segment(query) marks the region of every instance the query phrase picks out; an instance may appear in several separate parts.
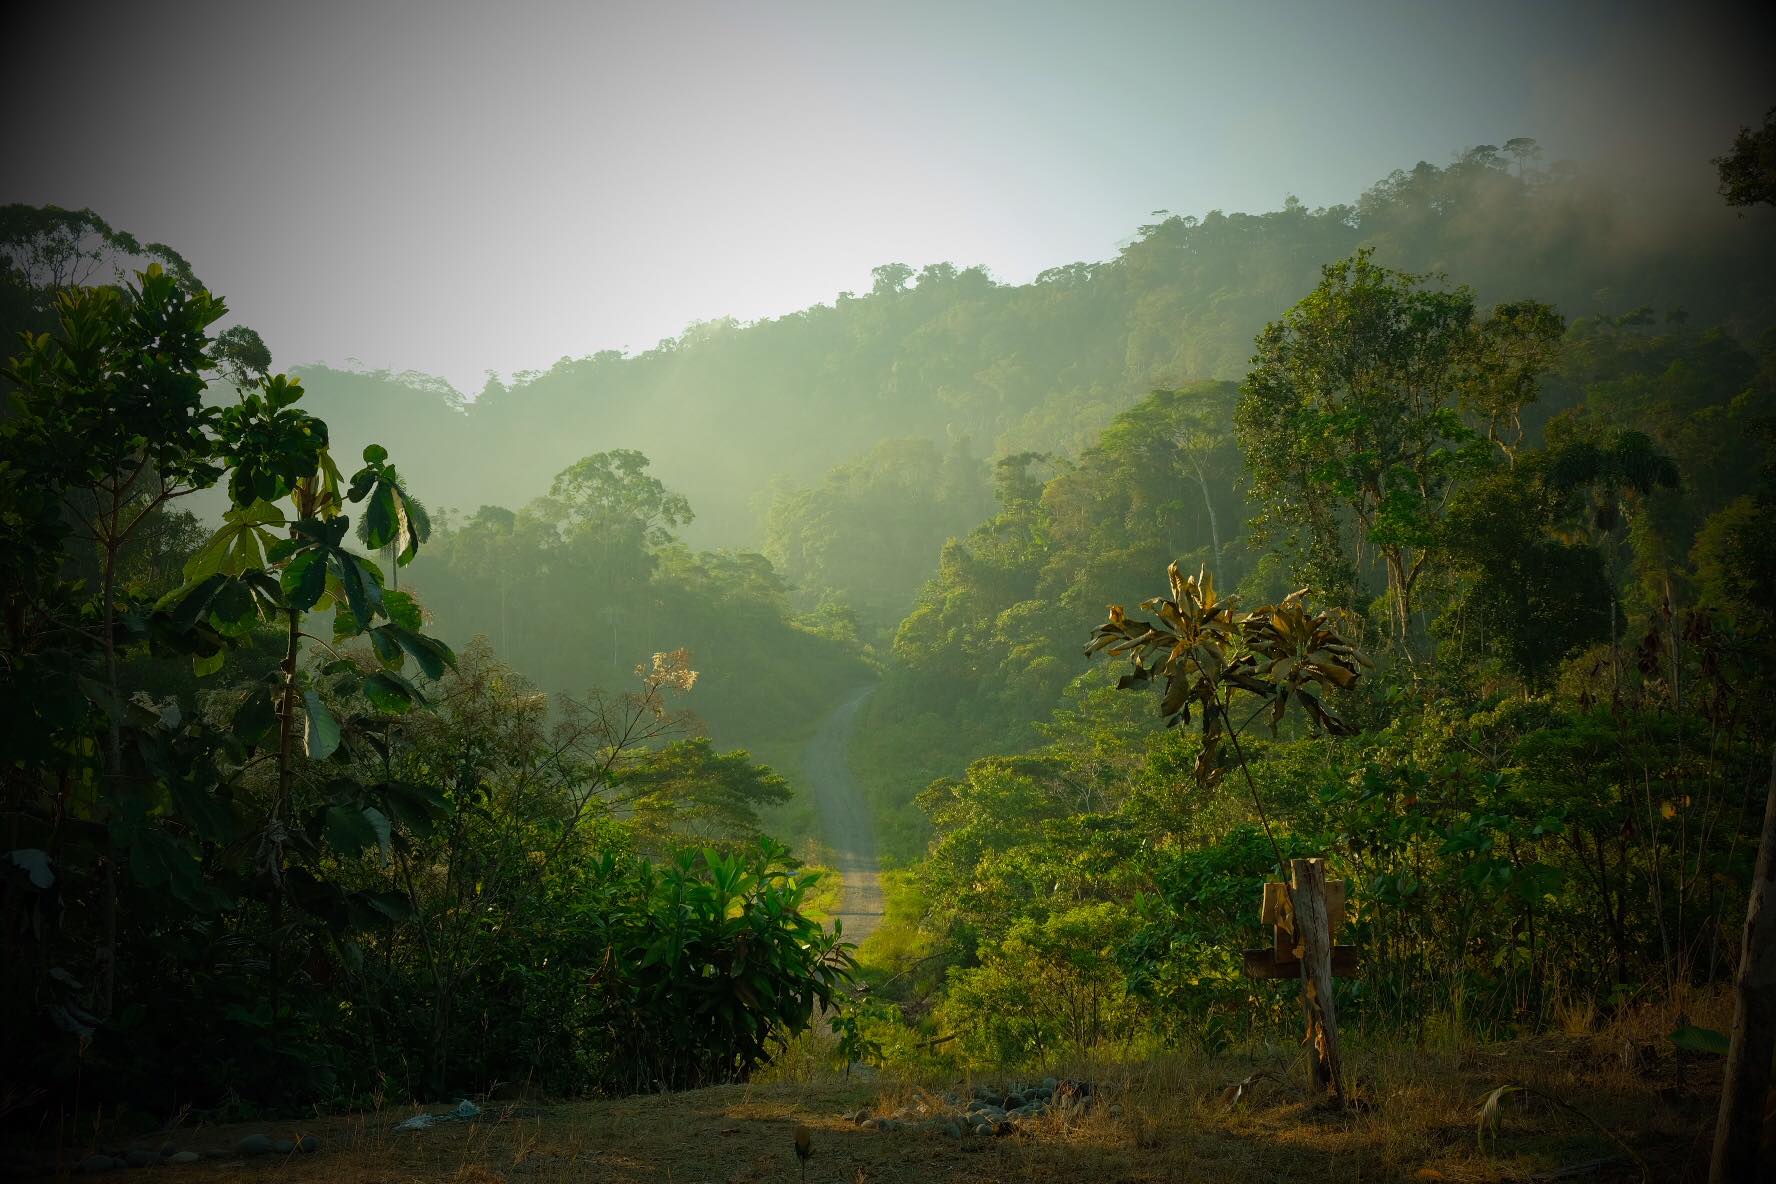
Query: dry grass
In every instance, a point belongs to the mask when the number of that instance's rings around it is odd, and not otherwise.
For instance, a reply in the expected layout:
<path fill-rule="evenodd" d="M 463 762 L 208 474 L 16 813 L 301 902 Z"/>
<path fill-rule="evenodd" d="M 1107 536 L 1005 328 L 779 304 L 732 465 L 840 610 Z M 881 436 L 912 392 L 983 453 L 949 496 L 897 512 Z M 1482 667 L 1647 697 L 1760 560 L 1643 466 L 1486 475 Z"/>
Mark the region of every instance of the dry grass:
<path fill-rule="evenodd" d="M 1431 1048 L 1353 1042 L 1346 1055 L 1356 1107 L 1340 1114 L 1309 1103 L 1298 1066 L 1282 1054 L 1058 1065 L 1050 1071 L 1096 1082 L 1100 1105 L 1082 1118 L 1046 1118 L 1004 1138 L 955 1138 L 909 1130 L 884 1133 L 843 1122 L 840 1114 L 865 1104 L 878 1114 L 972 1085 L 970 1078 L 924 1079 L 864 1074 L 845 1079 L 807 1064 L 775 1081 L 650 1097 L 488 1108 L 483 1120 L 415 1134 L 394 1132 L 400 1112 L 205 1129 L 179 1135 L 182 1147 L 226 1146 L 256 1129 L 278 1136 L 313 1133 L 323 1141 L 320 1155 L 209 1161 L 156 1176 L 177 1181 L 339 1181 L 343 1184 L 567 1184 L 571 1181 L 752 1182 L 800 1180 L 791 1141 L 798 1122 L 813 1128 L 815 1153 L 806 1178 L 818 1184 L 909 1184 L 914 1181 L 1203 1181 L 1221 1184 L 1414 1180 L 1489 1181 L 1548 1179 L 1573 1165 L 1596 1164 L 1576 1179 L 1638 1180 L 1639 1170 L 1587 1124 L 1530 1096 L 1507 1099 L 1497 1145 L 1485 1153 L 1475 1143 L 1479 1102 L 1491 1088 L 1513 1079 L 1570 1101 L 1636 1148 L 1660 1182 L 1703 1179 L 1720 1069 L 1718 1062 L 1681 1059 L 1658 1036 L 1670 1030 L 1669 1014 L 1628 1019 L 1602 1032 L 1561 1033 L 1493 1046 L 1444 1041 Z M 1224 1101 L 1228 1085 L 1266 1069 L 1235 1106 Z M 1702 1023 L 1717 1018 L 1704 1009 L 1689 1014 Z"/>

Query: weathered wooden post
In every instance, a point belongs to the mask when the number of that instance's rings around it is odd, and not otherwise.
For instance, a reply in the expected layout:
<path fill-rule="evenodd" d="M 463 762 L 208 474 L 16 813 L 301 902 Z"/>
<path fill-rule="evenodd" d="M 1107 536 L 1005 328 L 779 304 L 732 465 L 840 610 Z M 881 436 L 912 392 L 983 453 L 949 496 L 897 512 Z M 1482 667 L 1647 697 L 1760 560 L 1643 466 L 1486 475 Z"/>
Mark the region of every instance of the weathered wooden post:
<path fill-rule="evenodd" d="M 1322 858 L 1292 860 L 1292 885 L 1266 883 L 1261 914 L 1264 923 L 1276 926 L 1273 948 L 1245 951 L 1246 973 L 1259 978 L 1301 977 L 1306 1016 L 1310 1085 L 1318 1093 L 1331 1089 L 1338 1107 L 1344 1103 L 1334 992 L 1334 976 L 1354 977 L 1358 970 L 1355 947 L 1333 945 L 1333 935 L 1345 920 L 1345 884 L 1341 881 L 1327 881 Z"/>
<path fill-rule="evenodd" d="M 1748 903 L 1740 963 L 1735 982 L 1735 1015 L 1711 1162 L 1710 1184 L 1771 1177 L 1758 1176 L 1762 1128 L 1771 1079 L 1772 1052 L 1776 1047 L 1776 756 L 1774 752 L 1762 832 Z"/>

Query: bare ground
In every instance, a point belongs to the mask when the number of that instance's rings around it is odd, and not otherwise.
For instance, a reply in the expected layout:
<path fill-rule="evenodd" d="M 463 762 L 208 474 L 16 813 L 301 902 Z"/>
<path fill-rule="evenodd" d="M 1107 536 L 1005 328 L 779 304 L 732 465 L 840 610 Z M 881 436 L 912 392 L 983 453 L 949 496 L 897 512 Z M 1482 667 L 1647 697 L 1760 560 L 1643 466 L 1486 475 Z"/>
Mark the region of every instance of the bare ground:
<path fill-rule="evenodd" d="M 152 1170 L 152 1178 L 176 1183 L 341 1181 L 345 1184 L 541 1184 L 659 1182 L 742 1184 L 801 1180 L 792 1145 L 797 1124 L 812 1128 L 814 1153 L 805 1178 L 815 1184 L 911 1184 L 915 1181 L 1126 1181 L 1219 1184 L 1417 1180 L 1480 1181 L 1703 1180 L 1719 1066 L 1676 1065 L 1670 1051 L 1625 1068 L 1609 1037 L 1550 1038 L 1437 1051 L 1384 1045 L 1353 1051 L 1351 1071 L 1360 1108 L 1336 1114 L 1309 1103 L 1290 1065 L 1246 1056 L 1070 1066 L 1072 1074 L 1094 1073 L 1101 1103 L 1085 1117 L 1042 1119 L 1011 1136 L 957 1138 L 910 1129 L 884 1132 L 846 1122 L 840 1115 L 863 1104 L 880 1113 L 970 1087 L 969 1079 L 839 1078 L 831 1074 L 646 1097 L 561 1103 L 490 1104 L 481 1119 L 410 1134 L 392 1129 L 410 1110 L 180 1130 L 167 1136 L 186 1148 L 232 1147 L 246 1133 L 319 1137 L 318 1154 L 227 1158 Z M 1486 1091 L 1507 1080 L 1522 1080 L 1573 1103 L 1634 1149 L 1647 1171 L 1581 1117 L 1530 1096 L 1504 1105 L 1496 1145 L 1483 1151 L 1475 1143 L 1475 1116 Z M 1259 1068 L 1268 1070 L 1237 1103 L 1227 1101 L 1228 1087 Z M 71 1166 L 87 1148 L 66 1144 L 62 1163 Z"/>
<path fill-rule="evenodd" d="M 849 744 L 861 707 L 875 688 L 863 687 L 844 698 L 823 721 L 805 749 L 801 767 L 812 785 L 821 841 L 831 864 L 843 881 L 844 893 L 834 919 L 842 923 L 842 935 L 846 941 L 860 943 L 880 926 L 885 907 L 871 813 L 849 767 Z"/>

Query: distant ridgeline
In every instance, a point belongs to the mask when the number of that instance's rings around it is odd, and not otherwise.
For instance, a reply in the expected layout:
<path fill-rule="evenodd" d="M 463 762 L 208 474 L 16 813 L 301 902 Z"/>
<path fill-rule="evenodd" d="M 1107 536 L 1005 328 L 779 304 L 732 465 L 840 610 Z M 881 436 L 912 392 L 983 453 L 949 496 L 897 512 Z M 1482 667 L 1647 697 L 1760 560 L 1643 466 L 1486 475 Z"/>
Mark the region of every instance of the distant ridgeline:
<path fill-rule="evenodd" d="M 1273 213 L 1170 217 L 1146 227 L 1113 260 L 1056 267 L 1024 285 L 999 284 L 979 268 L 883 266 L 873 291 L 759 323 L 706 322 L 635 357 L 606 352 L 524 376 L 510 389 L 494 382 L 469 402 L 432 379 L 316 368 L 300 370 L 315 412 L 332 423 L 342 453 L 400 432 L 410 479 L 434 506 L 472 514 L 483 503 L 517 508 L 543 490 L 551 476 L 585 454 L 617 447 L 641 450 L 663 482 L 687 496 L 699 515 L 686 538 L 702 544 L 760 546 L 774 477 L 812 486 L 824 472 L 889 438 L 922 437 L 989 457 L 1027 450 L 1077 453 L 1112 416 L 1156 388 L 1244 375 L 1256 333 L 1315 284 L 1320 266 L 1372 245 L 1377 263 L 1404 270 L 1442 272 L 1475 288 L 1482 302 L 1533 296 L 1572 318 L 1625 315 L 1649 305 L 1659 320 L 1680 309 L 1694 325 L 1725 325 L 1747 341 L 1776 320 L 1768 277 L 1776 267 L 1776 241 L 1767 218 L 1741 218 L 1705 191 L 1681 215 L 1637 208 L 1634 199 L 1573 168 L 1525 169 L 1482 149 L 1443 169 L 1426 164 L 1387 177 L 1351 204 L 1313 210 L 1292 201 Z"/>

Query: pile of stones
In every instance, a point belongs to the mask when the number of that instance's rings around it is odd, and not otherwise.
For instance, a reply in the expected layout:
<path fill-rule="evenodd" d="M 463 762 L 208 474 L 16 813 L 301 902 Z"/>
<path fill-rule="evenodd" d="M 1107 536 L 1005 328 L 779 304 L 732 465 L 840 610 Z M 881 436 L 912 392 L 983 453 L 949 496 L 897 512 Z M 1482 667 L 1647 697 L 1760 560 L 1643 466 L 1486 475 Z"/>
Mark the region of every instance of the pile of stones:
<path fill-rule="evenodd" d="M 274 1138 L 266 1134 L 251 1134 L 226 1147 L 214 1147 L 201 1150 L 185 1149 L 170 1141 L 133 1143 L 127 1146 L 103 1149 L 81 1159 L 74 1167 L 76 1174 L 92 1174 L 119 1170 L 194 1163 L 204 1160 L 221 1160 L 273 1155 L 312 1154 L 320 1150 L 319 1140 L 313 1134 L 297 1138 Z M 21 1160 L 5 1165 L 20 1178 L 53 1175 L 58 1170 L 55 1164 Z"/>
<path fill-rule="evenodd" d="M 885 1132 L 901 1130 L 923 1131 L 953 1137 L 994 1137 L 1016 1133 L 1032 1121 L 1050 1116 L 1077 1117 L 1090 1112 L 1097 1103 L 1092 1082 L 1048 1077 L 1037 1083 L 1012 1083 L 1002 1087 L 978 1083 L 967 1098 L 954 1090 L 938 1098 L 925 1096 L 890 1113 L 878 1115 L 866 1108 L 842 1115 L 843 1120 Z M 1108 1107 L 1112 1116 L 1119 1116 L 1121 1106 Z"/>

